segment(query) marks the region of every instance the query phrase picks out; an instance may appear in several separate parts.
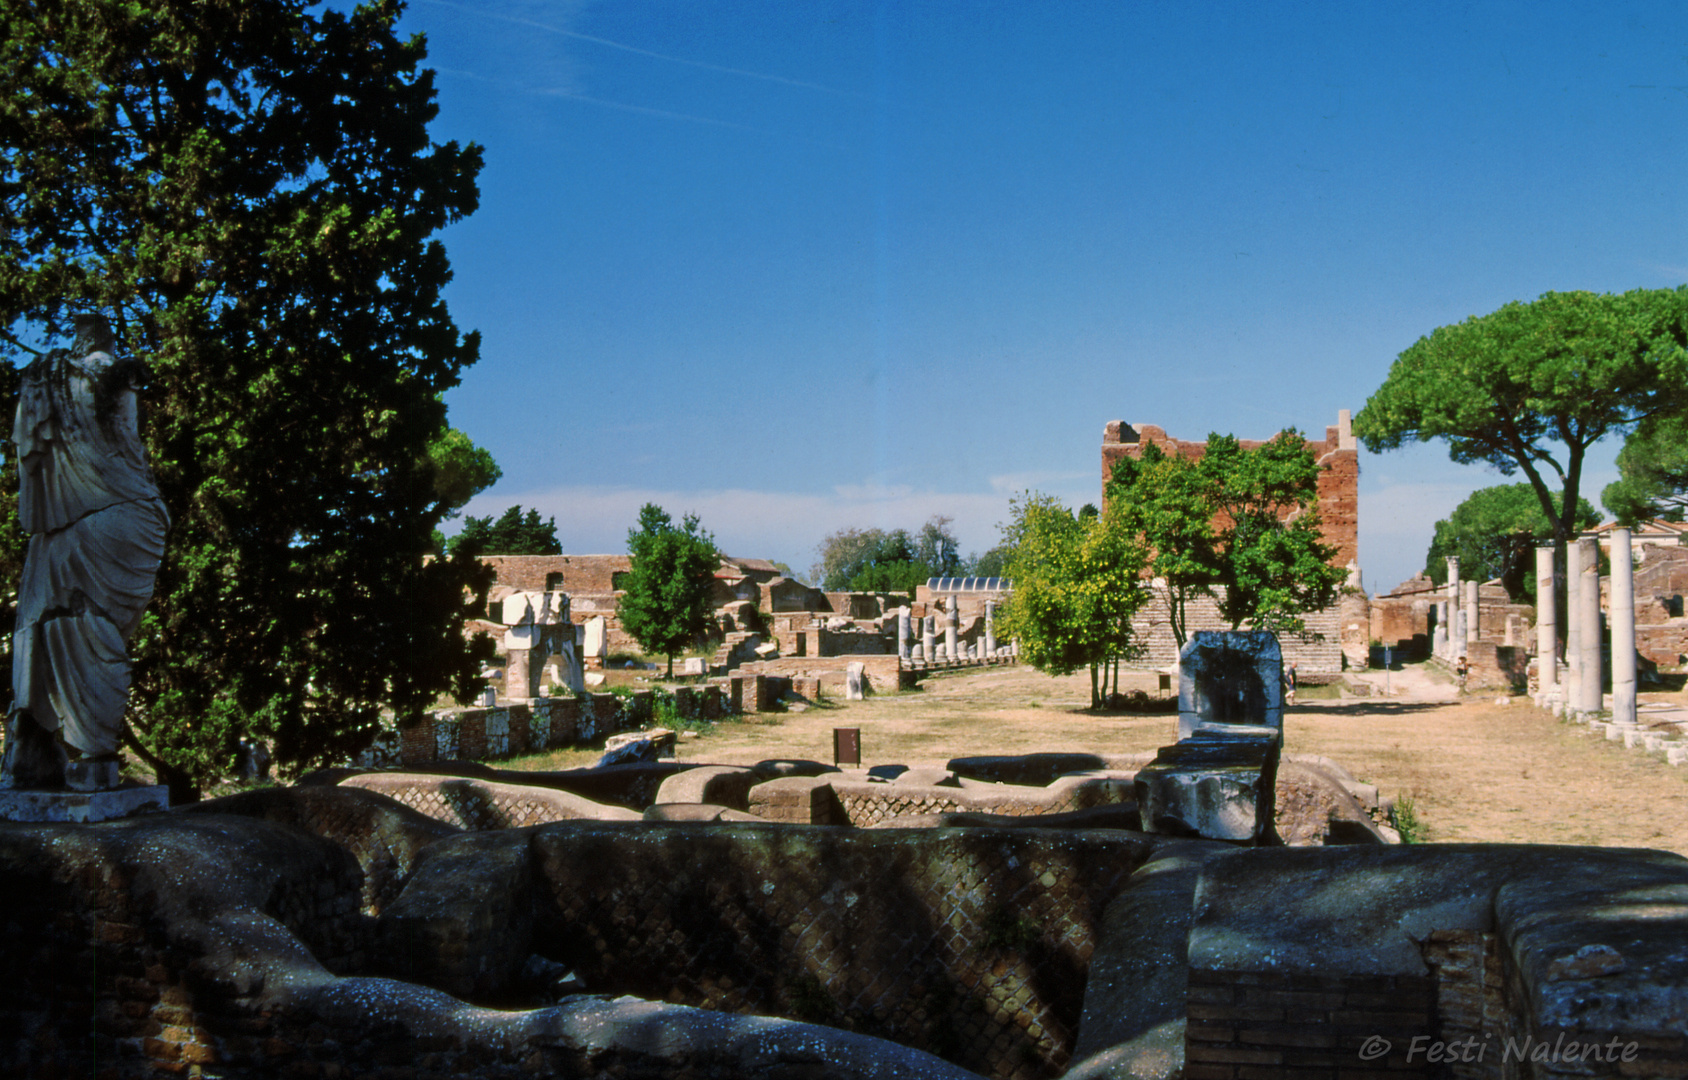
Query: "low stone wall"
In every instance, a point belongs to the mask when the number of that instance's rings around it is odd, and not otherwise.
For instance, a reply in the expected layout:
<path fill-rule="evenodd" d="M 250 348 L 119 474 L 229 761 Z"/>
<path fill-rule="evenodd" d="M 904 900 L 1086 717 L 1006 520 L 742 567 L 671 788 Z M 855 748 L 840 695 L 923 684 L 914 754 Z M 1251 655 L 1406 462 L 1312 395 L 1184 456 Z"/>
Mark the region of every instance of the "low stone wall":
<path fill-rule="evenodd" d="M 356 767 L 373 768 L 415 767 L 441 761 L 495 759 L 587 743 L 616 732 L 637 729 L 651 722 L 655 694 L 647 689 L 623 698 L 609 693 L 591 693 L 582 698 L 570 697 L 539 698 L 527 703 L 514 703 L 488 708 L 449 709 L 426 712 L 411 721 L 398 721 L 378 735 L 372 747 L 353 759 Z"/>
<path fill-rule="evenodd" d="M 805 656 L 746 662 L 737 670 L 741 674 L 755 674 L 817 680 L 820 692 L 844 697 L 848 663 L 862 662 L 873 692 L 890 692 L 898 688 L 899 661 L 894 652 L 889 655 Z"/>
<path fill-rule="evenodd" d="M 1451 1075 L 1489 1080 L 1585 1076 L 1681 1077 L 1688 1066 L 1688 1039 L 1680 1025 L 1688 1004 L 1688 956 L 1681 951 L 1681 925 L 1688 916 L 1688 861 L 1667 852 L 1546 846 L 1458 844 L 1402 847 L 1255 850 L 1228 852 L 1205 862 L 1197 888 L 1188 947 L 1190 998 L 1185 1075 L 1193 1080 L 1247 1080 L 1250 1076 Z"/>
<path fill-rule="evenodd" d="M 943 813 L 987 813 L 1019 817 L 1066 813 L 1091 807 L 1135 802 L 1134 773 L 1121 773 L 1115 776 L 1061 777 L 1045 787 L 1012 787 L 974 783 L 959 787 L 894 783 L 830 782 L 845 822 L 855 827 L 872 827 L 898 818 Z"/>

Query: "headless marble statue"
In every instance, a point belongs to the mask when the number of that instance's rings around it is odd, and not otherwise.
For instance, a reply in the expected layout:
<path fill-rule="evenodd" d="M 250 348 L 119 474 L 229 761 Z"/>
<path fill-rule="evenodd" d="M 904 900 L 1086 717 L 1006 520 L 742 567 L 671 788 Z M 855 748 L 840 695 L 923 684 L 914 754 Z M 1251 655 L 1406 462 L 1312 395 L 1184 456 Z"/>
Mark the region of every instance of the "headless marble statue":
<path fill-rule="evenodd" d="M 78 317 L 75 347 L 41 356 L 24 371 L 13 435 L 20 469 L 19 519 L 30 538 L 19 594 L 13 646 L 13 704 L 0 771 L 0 787 L 60 787 L 94 791 L 118 785 L 117 750 L 130 683 L 127 645 L 151 596 L 170 521 L 145 458 L 138 431 L 134 364 L 113 359 L 113 336 L 105 317 Z"/>

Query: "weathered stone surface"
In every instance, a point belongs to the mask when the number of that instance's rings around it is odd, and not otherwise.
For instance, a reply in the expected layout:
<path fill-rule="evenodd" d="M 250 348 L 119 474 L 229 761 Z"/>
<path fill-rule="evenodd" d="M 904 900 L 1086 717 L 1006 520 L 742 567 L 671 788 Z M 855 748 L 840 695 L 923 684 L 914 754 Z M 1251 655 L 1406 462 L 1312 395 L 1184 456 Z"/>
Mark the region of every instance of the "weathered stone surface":
<path fill-rule="evenodd" d="M 483 1000 L 503 994 L 514 983 L 532 949 L 534 906 L 532 902 L 533 873 L 527 833 L 499 831 L 445 839 L 424 850 L 403 891 L 385 912 L 378 928 L 376 953 L 379 971 L 463 997 Z"/>
<path fill-rule="evenodd" d="M 803 776 L 810 777 L 837 773 L 841 771 L 837 766 L 805 759 L 771 759 L 758 762 L 749 768 L 761 781 L 791 776 Z"/>
<path fill-rule="evenodd" d="M 657 728 L 645 731 L 625 732 L 608 736 L 605 740 L 605 751 L 594 767 L 601 768 L 612 765 L 651 762 L 674 757 L 677 740 L 674 731 L 666 728 Z"/>
<path fill-rule="evenodd" d="M 344 780 L 344 786 L 358 787 L 384 794 L 435 819 L 470 830 L 506 829 L 548 822 L 583 819 L 610 821 L 639 820 L 639 813 L 623 807 L 594 802 L 572 793 L 551 788 L 404 773 L 370 773 Z"/>
<path fill-rule="evenodd" d="M 174 812 L 189 815 L 214 814 L 256 818 L 298 829 L 329 841 L 353 854 L 363 872 L 362 911 L 377 916 L 395 899 L 423 850 L 436 841 L 461 834 L 460 828 L 428 816 L 384 794 L 358 786 L 263 788 L 180 807 Z"/>
<path fill-rule="evenodd" d="M 750 788 L 761 781 L 761 777 L 750 769 L 732 766 L 704 765 L 675 775 L 664 781 L 657 794 L 657 804 L 697 803 L 711 804 L 740 811 L 748 810 Z"/>
<path fill-rule="evenodd" d="M 1190 925 L 1192 901 L 1204 861 L 1215 852 L 1230 849 L 1205 841 L 1177 841 L 1163 846 L 1131 876 L 1124 890 L 1106 908 L 1087 976 L 1084 1011 L 1068 1077 L 1157 1080 L 1177 1075 L 1183 1067 L 1187 968 L 1186 945 Z"/>
<path fill-rule="evenodd" d="M 1154 762 L 1137 772 L 1135 779 L 1136 798 L 1146 831 L 1177 836 L 1192 836 L 1246 843 L 1266 843 L 1272 835 L 1278 750 L 1277 735 L 1268 729 L 1258 729 L 1246 736 L 1235 724 L 1224 734 L 1206 728 L 1172 746 L 1162 748 Z"/>
<path fill-rule="evenodd" d="M 1181 651 L 1179 662 L 1179 739 L 1186 739 L 1204 726 L 1252 725 L 1268 727 L 1282 733 L 1282 657 L 1277 638 L 1270 633 L 1249 631 L 1197 631 Z"/>
<path fill-rule="evenodd" d="M 1063 829 L 1140 831 L 1140 817 L 1135 803 L 1125 802 L 1113 804 L 1093 806 L 1078 810 L 1043 814 L 1020 814 L 992 813 L 969 810 L 914 814 L 892 817 L 864 826 L 870 828 L 933 828 L 942 827 Z"/>
<path fill-rule="evenodd" d="M 847 663 L 846 672 L 846 700 L 863 700 L 866 694 L 867 682 L 864 663 L 857 661 Z"/>
<path fill-rule="evenodd" d="M 957 778 L 946 769 L 935 767 L 907 768 L 893 779 L 893 783 L 923 786 L 952 787 L 961 786 Z"/>
<path fill-rule="evenodd" d="M 1062 775 L 1093 770 L 1133 771 L 1153 761 L 1154 753 L 1127 754 L 1055 753 L 1035 753 L 1024 755 L 963 757 L 950 759 L 945 766 L 958 777 L 1017 785 L 1045 786 Z"/>
<path fill-rule="evenodd" d="M 966 1080 L 977 1075 L 919 1051 L 861 1035 L 797 1022 L 638 1001 L 577 997 L 551 1008 L 503 1011 L 470 1006 L 437 990 L 386 978 L 334 974 L 358 967 L 357 869 L 350 855 L 324 840 L 272 822 L 210 814 L 163 814 L 102 826 L 0 826 L 0 882 L 4 882 L 7 916 L 40 930 L 0 938 L 0 1015 L 12 1032 L 27 1022 L 32 1038 L 0 1040 L 0 1073 L 19 1076 L 99 1076 L 125 1080 L 184 1074 L 191 1063 L 229 1078 L 431 1075 L 497 1080 L 523 1075 L 613 1075 L 635 1080 L 887 1080 L 911 1076 Z M 436 912 L 449 921 L 509 898 L 513 917 L 524 891 L 509 886 L 534 864 L 522 855 L 527 833 L 463 836 L 463 851 L 440 849 L 433 880 L 439 900 L 447 890 L 466 890 Z"/>
<path fill-rule="evenodd" d="M 752 787 L 748 794 L 748 807 L 750 812 L 769 821 L 797 824 L 831 825 L 848 823 L 831 782 L 823 778 L 792 776 L 763 782 Z"/>
<path fill-rule="evenodd" d="M 650 822 L 698 822 L 755 823 L 765 820 L 757 816 L 720 805 L 701 803 L 660 803 L 647 808 L 643 813 L 643 820 Z"/>
<path fill-rule="evenodd" d="M 1275 786 L 1275 830 L 1282 843 L 1293 846 L 1364 843 L 1377 844 L 1387 842 L 1370 810 L 1377 807 L 1381 818 L 1380 800 L 1375 786 L 1361 784 L 1327 759 L 1297 758 L 1280 761 Z M 1356 794 L 1369 795 L 1369 804 Z"/>
<path fill-rule="evenodd" d="M 92 823 L 164 811 L 169 806 L 168 787 L 154 785 L 122 787 L 112 785 L 105 791 L 96 786 L 88 790 L 63 791 L 59 790 L 0 789 L 0 821 L 27 822 Z M 67 770 L 76 768 L 72 763 Z"/>

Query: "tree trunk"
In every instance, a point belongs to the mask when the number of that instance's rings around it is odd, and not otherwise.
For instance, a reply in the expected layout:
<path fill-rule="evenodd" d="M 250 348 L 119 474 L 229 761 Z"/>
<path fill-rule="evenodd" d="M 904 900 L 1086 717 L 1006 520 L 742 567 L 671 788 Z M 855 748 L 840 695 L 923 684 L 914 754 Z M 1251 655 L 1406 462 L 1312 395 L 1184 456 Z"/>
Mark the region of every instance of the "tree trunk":
<path fill-rule="evenodd" d="M 169 801 L 172 806 L 196 803 L 201 800 L 201 794 L 198 787 L 186 772 L 164 761 L 143 745 L 125 722 L 121 739 L 155 771 L 158 780 L 169 788 Z"/>

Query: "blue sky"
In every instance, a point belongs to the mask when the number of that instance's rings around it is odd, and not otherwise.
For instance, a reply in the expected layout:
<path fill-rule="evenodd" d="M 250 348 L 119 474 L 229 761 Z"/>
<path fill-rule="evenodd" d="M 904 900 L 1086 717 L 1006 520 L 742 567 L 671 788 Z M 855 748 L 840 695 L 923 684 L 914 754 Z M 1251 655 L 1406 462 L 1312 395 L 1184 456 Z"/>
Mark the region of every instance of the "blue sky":
<path fill-rule="evenodd" d="M 933 514 L 951 515 L 965 550 L 991 547 L 1012 493 L 1034 487 L 1075 504 L 1099 499 L 1099 445 L 1108 420 L 1155 423 L 1182 438 L 1323 430 L 1343 407 L 1359 412 L 1397 354 L 1433 328 L 1552 290 L 1669 287 L 1688 281 L 1688 9 L 1679 4 L 811 3 L 563 2 L 556 0 L 412 0 L 402 29 L 427 34 L 441 94 L 436 135 L 484 145 L 481 210 L 443 234 L 457 275 L 446 296 L 460 325 L 483 332 L 482 360 L 448 398 L 453 422 L 496 455 L 505 477 L 467 509 L 478 516 L 518 503 L 555 516 L 565 552 L 619 551 L 642 502 L 697 513 L 727 551 L 809 567 L 822 536 L 844 526 L 916 527 Z M 1421 566 L 1434 521 L 1499 474 L 1452 464 L 1438 444 L 1362 459 L 1360 556 L 1368 589 L 1389 588 Z M 1583 492 L 1597 502 L 1616 445 L 1601 453 Z"/>

